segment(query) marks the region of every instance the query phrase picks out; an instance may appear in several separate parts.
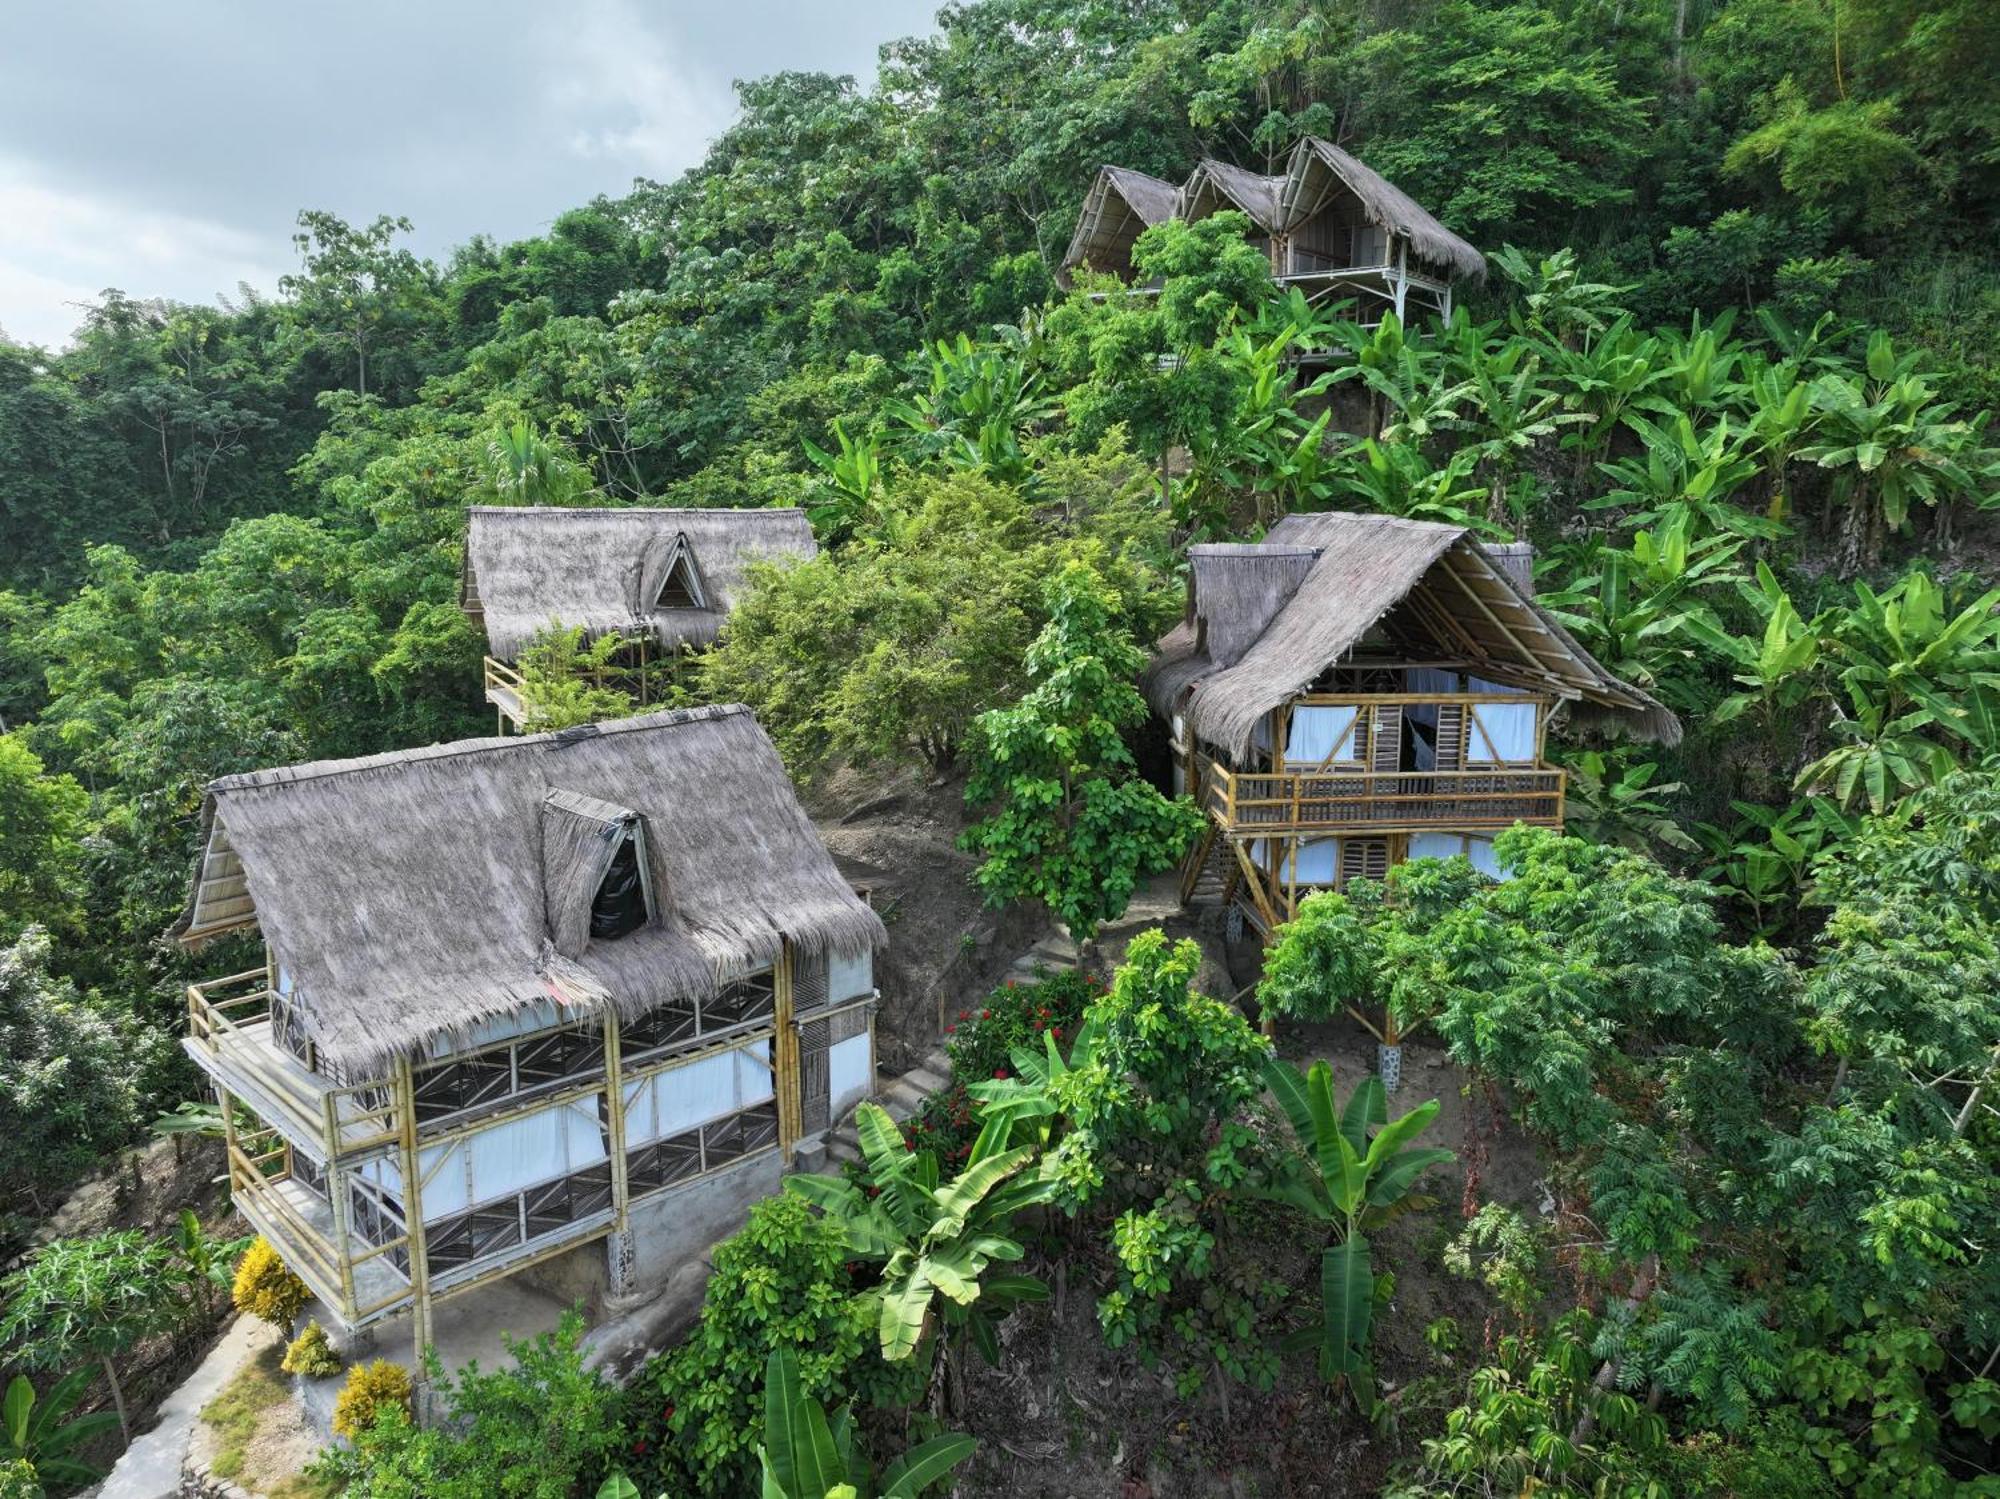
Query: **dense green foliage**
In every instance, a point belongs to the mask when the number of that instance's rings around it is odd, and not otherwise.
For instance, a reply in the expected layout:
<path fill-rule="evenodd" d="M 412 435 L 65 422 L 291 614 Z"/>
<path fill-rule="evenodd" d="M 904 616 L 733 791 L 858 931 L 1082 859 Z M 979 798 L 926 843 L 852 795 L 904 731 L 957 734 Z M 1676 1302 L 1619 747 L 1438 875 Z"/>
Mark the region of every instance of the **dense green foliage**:
<path fill-rule="evenodd" d="M 345 1484 L 340 1491 L 354 1499 L 567 1499 L 614 1465 L 624 1444 L 618 1411 L 620 1393 L 600 1374 L 582 1367 L 582 1319 L 571 1312 L 554 1332 L 507 1345 L 514 1366 L 486 1373 L 471 1365 L 451 1376 L 433 1361 L 428 1375 L 443 1418 L 420 1427 L 392 1401 L 359 1432 L 351 1448 L 330 1447 L 314 1469 L 316 1475 Z"/>
<path fill-rule="evenodd" d="M 800 778 L 871 760 L 979 772 L 995 892 L 1043 895 L 1084 931 L 1172 840 L 1128 772 L 1129 656 L 1179 612 L 1178 547 L 1326 505 L 1457 522 L 1538 543 L 1542 597 L 1609 668 L 1657 693 L 1688 729 L 1677 750 L 1556 735 L 1577 839 L 1510 834 L 1504 886 L 1453 860 L 1310 903 L 1275 949 L 1259 995 L 1268 1016 L 1427 1028 L 1549 1151 L 1565 1243 L 1490 1219 L 1462 1260 L 1508 1316 L 1498 1343 L 1438 1336 L 1441 1373 L 1411 1487 L 1972 1494 L 2000 1424 L 1994 1201 L 2000 632 L 1989 582 L 2000 339 L 2000 12 L 1978 0 L 1509 0 L 1506 4 L 976 0 L 886 51 L 880 87 L 793 73 L 742 84 L 742 115 L 692 172 L 566 213 L 538 238 L 417 259 L 398 220 L 299 216 L 299 268 L 273 300 L 187 308 L 106 292 L 61 353 L 0 345 L 0 1231 L 12 1241 L 57 1191 L 193 1085 L 172 1045 L 191 961 L 158 939 L 184 900 L 202 784 L 220 773 L 479 733 L 479 640 L 455 604 L 467 503 L 805 504 L 823 554 L 756 577 L 724 648 L 681 672 L 670 699 L 749 701 Z M 1195 955 L 1142 941 L 1107 995 L 984 1005 L 953 1046 L 960 1086 L 912 1136 L 950 1170 L 973 1155 L 978 1105 L 1008 1107 L 1073 1216 L 1054 1231 L 1102 1253 L 1102 1328 L 1179 1378 L 1273 1382 L 1288 1290 L 1257 1256 L 1289 1147 L 1256 1106 L 1265 1049 L 1232 1007 L 1198 993 Z M 1304 130 L 1339 138 L 1493 257 L 1449 326 L 1360 325 L 1271 286 L 1237 215 L 1153 230 L 1134 252 L 1157 297 L 1056 290 L 1053 270 L 1099 162 L 1179 177 L 1203 153 L 1270 168 Z M 879 1359 L 879 1273 L 851 1268 L 843 1228 L 782 1199 L 722 1250 L 701 1325 L 645 1374 L 625 1406 L 626 1461 L 652 1492 L 735 1493 L 755 1483 L 758 1406 L 771 1353 L 797 1350 L 802 1398 L 908 1407 L 909 1373 Z M 23 1271 L 5 1324 L 23 1355 L 62 1368 L 127 1347 L 213 1295 L 198 1255 L 142 1242 L 46 1252 Z M 523 1384 L 463 1387 L 497 1453 L 541 1418 L 532 1389 L 577 1399 L 578 1442 L 618 1428 L 555 1364 Z M 581 642 L 556 641 L 529 665 L 548 724 L 624 712 L 622 694 L 576 683 Z M 379 1428 L 384 1492 L 458 1450 L 388 1420 Z M 1102 580 L 1076 648 L 1072 595 L 1044 591 L 1075 568 Z M 1088 703 L 1050 685 L 1089 661 Z"/>
<path fill-rule="evenodd" d="M 757 1484 L 756 1446 L 767 1359 L 778 1348 L 796 1353 L 803 1393 L 828 1404 L 886 1405 L 913 1395 L 909 1365 L 889 1366 L 876 1355 L 878 1309 L 857 1296 L 843 1226 L 818 1216 L 798 1197 L 768 1198 L 752 1209 L 745 1228 L 715 1248 L 699 1322 L 679 1347 L 648 1364 L 626 1389 L 626 1424 L 632 1436 L 624 1466 L 649 1491 L 721 1497 L 746 1492 Z"/>
<path fill-rule="evenodd" d="M 1141 878 L 1170 866 L 1200 833 L 1201 813 L 1188 802 L 1170 800 L 1141 778 L 1123 735 L 1146 719 L 1146 703 L 1132 683 L 1145 657 L 1113 620 L 1109 592 L 1084 563 L 1073 563 L 1049 580 L 1044 593 L 1049 622 L 1028 649 L 1024 666 L 1032 685 L 1016 705 L 988 710 L 975 721 L 975 757 L 965 796 L 975 805 L 992 803 L 989 813 L 966 832 L 961 845 L 984 856 L 975 878 L 995 905 L 1030 897 L 1041 900 L 1079 942 L 1089 943 L 1101 923 L 1121 916 Z"/>

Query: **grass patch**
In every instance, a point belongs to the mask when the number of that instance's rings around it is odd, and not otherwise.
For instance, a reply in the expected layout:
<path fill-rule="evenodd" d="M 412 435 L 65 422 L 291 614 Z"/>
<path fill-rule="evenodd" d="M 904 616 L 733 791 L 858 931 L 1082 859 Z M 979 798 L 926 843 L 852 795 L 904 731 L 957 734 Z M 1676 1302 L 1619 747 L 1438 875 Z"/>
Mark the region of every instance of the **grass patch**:
<path fill-rule="evenodd" d="M 283 1346 L 275 1344 L 257 1353 L 200 1412 L 200 1419 L 216 1434 L 216 1449 L 210 1465 L 216 1476 L 234 1481 L 274 1499 L 334 1499 L 340 1490 L 325 1481 L 296 1473 L 271 1478 L 248 1471 L 251 1446 L 271 1414 L 283 1408 L 292 1398 L 291 1379 L 280 1368 Z"/>

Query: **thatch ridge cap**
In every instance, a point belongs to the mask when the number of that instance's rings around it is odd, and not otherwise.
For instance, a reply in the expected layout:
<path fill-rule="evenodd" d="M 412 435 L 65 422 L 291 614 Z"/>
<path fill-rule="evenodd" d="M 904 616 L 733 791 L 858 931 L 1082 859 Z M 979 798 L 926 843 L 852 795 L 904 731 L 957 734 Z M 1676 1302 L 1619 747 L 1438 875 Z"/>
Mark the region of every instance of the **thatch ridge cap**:
<path fill-rule="evenodd" d="M 209 798 L 232 791 L 304 784 L 342 775 L 407 765 L 425 764 L 490 752 L 515 752 L 561 740 L 566 745 L 588 737 L 675 727 L 687 723 L 753 714 L 749 706 L 738 703 L 659 711 L 582 726 L 596 732 L 581 736 L 575 728 L 516 735 L 486 736 L 396 749 L 358 757 L 335 757 L 230 774 L 209 782 L 204 793 Z"/>

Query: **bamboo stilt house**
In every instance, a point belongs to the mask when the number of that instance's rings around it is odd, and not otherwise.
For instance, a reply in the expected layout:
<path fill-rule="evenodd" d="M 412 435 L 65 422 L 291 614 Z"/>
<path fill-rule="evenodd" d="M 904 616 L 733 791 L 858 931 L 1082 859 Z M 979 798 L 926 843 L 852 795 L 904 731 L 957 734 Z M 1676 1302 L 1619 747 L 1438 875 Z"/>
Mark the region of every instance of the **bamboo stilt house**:
<path fill-rule="evenodd" d="M 715 644 L 755 562 L 811 559 L 817 549 L 805 512 L 795 508 L 739 509 L 591 508 L 477 506 L 470 508 L 460 590 L 461 607 L 486 637 L 485 696 L 496 709 L 500 731 L 522 723 L 523 707 L 516 664 L 524 647 L 552 624 L 581 629 L 587 640 L 615 632 L 633 643 L 610 674 L 610 684 L 629 689 L 642 706 L 654 701 L 667 669 L 679 655 Z"/>
<path fill-rule="evenodd" d="M 1141 681 L 1154 710 L 1171 726 L 1177 789 L 1193 795 L 1208 814 L 1209 828 L 1182 872 L 1184 900 L 1205 881 L 1220 888 L 1232 918 L 1269 935 L 1313 889 L 1337 889 L 1412 857 L 1464 854 L 1493 874 L 1492 836 L 1517 822 L 1561 827 L 1565 773 L 1544 759 L 1545 734 L 1555 711 L 1644 738 L 1677 743 L 1680 723 L 1648 694 L 1611 676 L 1533 597 L 1528 549 L 1483 544 L 1464 528 L 1371 515 L 1326 513 L 1286 516 L 1258 544 L 1193 546 L 1186 617 L 1160 644 Z"/>
<path fill-rule="evenodd" d="M 225 777 L 207 790 L 203 850 L 177 938 L 191 948 L 229 932 L 261 931 L 265 966 L 189 988 L 189 1052 L 223 1103 L 233 1198 L 346 1329 L 410 1310 L 422 1345 L 435 1300 L 567 1256 L 564 1287 L 616 1298 L 657 1283 L 719 1235 L 742 1205 L 772 1190 L 787 1159 L 873 1087 L 873 953 L 886 942 L 881 920 L 846 884 L 798 803 L 772 746 L 745 707 L 660 713 L 553 734 L 486 739 Z"/>
<path fill-rule="evenodd" d="M 1453 280 L 1483 278 L 1486 263 L 1478 250 L 1449 230 L 1412 198 L 1343 148 L 1315 136 L 1298 141 L 1283 172 L 1268 176 L 1213 159 L 1200 162 L 1180 188 L 1125 168 L 1105 166 L 1090 192 L 1058 274 L 1064 281 L 1080 267 L 1130 280 L 1132 243 L 1144 229 L 1173 217 L 1193 222 L 1220 211 L 1240 211 L 1251 220 L 1252 241 L 1268 255 L 1274 280 L 1313 296 L 1352 298 L 1357 320 L 1372 327 L 1389 310 L 1405 321 L 1422 312 L 1450 318 Z"/>

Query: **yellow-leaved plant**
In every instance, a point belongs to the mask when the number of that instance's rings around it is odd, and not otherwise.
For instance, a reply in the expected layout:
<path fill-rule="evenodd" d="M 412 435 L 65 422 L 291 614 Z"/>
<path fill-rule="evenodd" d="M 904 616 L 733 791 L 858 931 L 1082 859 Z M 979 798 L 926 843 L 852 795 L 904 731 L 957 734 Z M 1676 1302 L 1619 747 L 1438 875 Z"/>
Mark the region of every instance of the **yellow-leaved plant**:
<path fill-rule="evenodd" d="M 285 1265 L 272 1245 L 261 1236 L 254 1240 L 237 1265 L 232 1286 L 232 1301 L 238 1310 L 259 1317 L 288 1332 L 311 1295 L 303 1281 Z"/>

